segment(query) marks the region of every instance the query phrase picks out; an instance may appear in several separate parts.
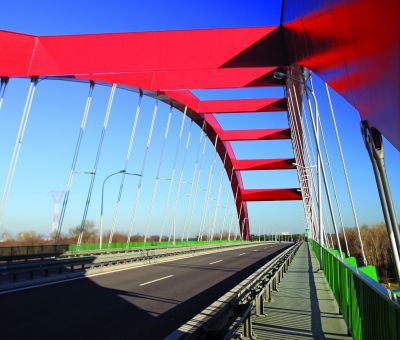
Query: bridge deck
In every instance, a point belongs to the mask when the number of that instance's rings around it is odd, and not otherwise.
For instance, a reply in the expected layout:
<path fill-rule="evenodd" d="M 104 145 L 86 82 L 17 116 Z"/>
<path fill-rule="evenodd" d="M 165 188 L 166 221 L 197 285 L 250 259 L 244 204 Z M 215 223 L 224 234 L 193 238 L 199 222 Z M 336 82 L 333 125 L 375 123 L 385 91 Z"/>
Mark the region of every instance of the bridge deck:
<path fill-rule="evenodd" d="M 269 315 L 265 318 L 261 317 L 254 317 L 253 322 L 253 330 L 258 340 L 265 339 L 352 339 L 347 333 L 347 327 L 329 287 L 322 272 L 316 272 L 319 267 L 317 260 L 313 252 L 309 249 L 307 244 L 303 244 L 298 251 L 296 256 L 289 268 L 281 283 L 278 286 L 278 291 L 272 293 L 272 301 L 266 305 L 265 312 Z"/>

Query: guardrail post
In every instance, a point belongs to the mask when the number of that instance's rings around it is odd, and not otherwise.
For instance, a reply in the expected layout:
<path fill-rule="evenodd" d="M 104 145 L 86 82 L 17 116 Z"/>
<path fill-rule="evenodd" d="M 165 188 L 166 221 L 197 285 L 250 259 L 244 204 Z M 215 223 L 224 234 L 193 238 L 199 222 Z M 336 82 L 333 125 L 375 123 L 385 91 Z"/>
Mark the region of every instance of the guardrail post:
<path fill-rule="evenodd" d="M 265 302 L 270 302 L 271 300 L 271 285 L 272 284 L 268 283 L 265 289 L 265 293 L 264 298 L 265 296 Z"/>
<path fill-rule="evenodd" d="M 276 276 L 274 276 L 272 280 L 272 289 L 273 291 L 277 291 L 277 287 Z"/>
<path fill-rule="evenodd" d="M 265 293 L 265 289 L 256 296 L 256 315 L 259 317 L 265 317 L 266 315 L 264 312 Z"/>
<path fill-rule="evenodd" d="M 253 336 L 252 322 L 252 318 L 251 311 L 249 311 L 247 315 L 243 321 L 242 330 L 242 339 L 251 339 L 255 338 Z"/>

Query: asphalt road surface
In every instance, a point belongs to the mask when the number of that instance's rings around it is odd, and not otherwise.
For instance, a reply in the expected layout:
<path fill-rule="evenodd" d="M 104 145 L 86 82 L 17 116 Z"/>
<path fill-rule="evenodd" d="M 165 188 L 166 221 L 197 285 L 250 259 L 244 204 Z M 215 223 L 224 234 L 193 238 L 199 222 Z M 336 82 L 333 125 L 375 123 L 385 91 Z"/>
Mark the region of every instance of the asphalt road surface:
<path fill-rule="evenodd" d="M 162 339 L 201 311 L 252 273 L 285 248 L 287 244 L 266 245 L 238 249 L 193 257 L 137 268 L 35 288 L 0 295 L 0 340 L 34 339 L 66 339 L 70 340 L 85 339 Z"/>

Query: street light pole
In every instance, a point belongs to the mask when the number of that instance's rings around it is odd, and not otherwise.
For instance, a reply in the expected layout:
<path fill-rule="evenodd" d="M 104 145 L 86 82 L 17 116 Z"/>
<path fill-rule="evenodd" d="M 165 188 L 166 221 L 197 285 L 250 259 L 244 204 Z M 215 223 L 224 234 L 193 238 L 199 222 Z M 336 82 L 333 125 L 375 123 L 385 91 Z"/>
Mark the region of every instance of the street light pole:
<path fill-rule="evenodd" d="M 111 177 L 115 175 L 120 174 L 136 176 L 141 177 L 141 175 L 140 174 L 130 173 L 125 171 L 127 170 L 120 170 L 120 171 L 113 173 L 107 176 L 104 180 L 102 186 L 101 206 L 100 223 L 100 228 L 99 245 L 99 249 L 102 250 L 103 229 L 103 216 L 104 198 L 104 190 L 106 181 Z"/>

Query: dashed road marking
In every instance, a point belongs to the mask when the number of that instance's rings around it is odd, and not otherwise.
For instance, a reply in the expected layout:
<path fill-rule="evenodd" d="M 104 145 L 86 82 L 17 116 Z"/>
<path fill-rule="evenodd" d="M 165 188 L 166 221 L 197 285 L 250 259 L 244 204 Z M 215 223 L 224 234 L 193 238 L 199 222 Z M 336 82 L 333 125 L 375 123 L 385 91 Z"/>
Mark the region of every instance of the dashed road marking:
<path fill-rule="evenodd" d="M 173 275 L 170 275 L 157 279 L 143 283 L 138 286 L 143 286 L 159 281 L 175 276 Z"/>
<path fill-rule="evenodd" d="M 211 264 L 215 264 L 223 261 L 224 260 L 219 260 L 209 263 L 211 266 Z"/>

